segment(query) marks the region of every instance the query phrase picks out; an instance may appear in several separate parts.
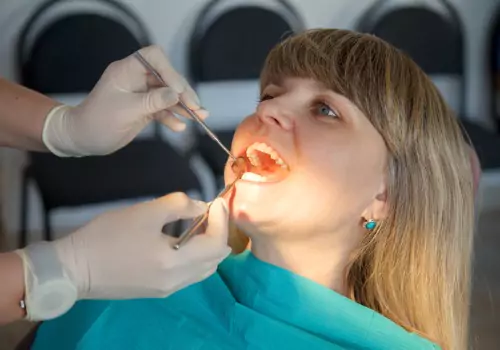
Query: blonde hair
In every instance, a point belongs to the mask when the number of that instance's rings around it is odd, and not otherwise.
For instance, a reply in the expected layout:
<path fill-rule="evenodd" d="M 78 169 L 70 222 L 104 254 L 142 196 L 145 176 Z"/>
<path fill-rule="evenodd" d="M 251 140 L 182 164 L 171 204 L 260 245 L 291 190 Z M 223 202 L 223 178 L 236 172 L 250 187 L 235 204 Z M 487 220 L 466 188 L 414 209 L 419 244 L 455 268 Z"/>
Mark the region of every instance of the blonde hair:
<path fill-rule="evenodd" d="M 444 349 L 460 350 L 467 348 L 473 223 L 473 184 L 468 152 L 458 122 L 431 81 L 411 59 L 387 43 L 373 36 L 343 30 L 321 29 L 308 31 L 287 39 L 275 47 L 268 55 L 261 77 L 261 88 L 284 77 L 312 78 L 323 83 L 332 90 L 348 98 L 360 108 L 385 140 L 389 155 L 387 177 L 389 214 L 365 239 L 346 271 L 350 297 L 357 302 L 375 310 L 408 330 L 434 341 Z M 241 249 L 246 242 L 240 235 L 233 239 Z"/>

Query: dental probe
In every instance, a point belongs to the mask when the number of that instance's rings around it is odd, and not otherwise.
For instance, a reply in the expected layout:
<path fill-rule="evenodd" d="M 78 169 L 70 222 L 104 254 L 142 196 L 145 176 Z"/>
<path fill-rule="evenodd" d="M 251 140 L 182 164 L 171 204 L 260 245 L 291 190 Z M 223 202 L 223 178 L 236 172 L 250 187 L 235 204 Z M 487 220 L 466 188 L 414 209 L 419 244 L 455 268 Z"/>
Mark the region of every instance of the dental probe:
<path fill-rule="evenodd" d="M 231 168 L 234 173 L 237 174 L 237 178 L 230 184 L 223 189 L 216 197 L 217 198 L 226 195 L 234 186 L 237 180 L 239 180 L 243 174 L 248 168 L 248 164 L 246 158 L 242 157 L 234 157 L 231 153 L 223 144 L 198 115 L 191 110 L 183 101 L 179 100 L 180 106 L 196 121 L 200 124 L 207 133 L 228 155 L 233 161 Z M 194 236 L 196 235 L 199 228 L 208 220 L 210 207 L 213 202 L 210 202 L 205 213 L 194 220 L 190 227 L 179 236 L 179 238 L 173 247 L 177 251 Z M 164 80 L 160 75 L 138 51 L 133 54 L 145 68 L 151 74 L 164 86 L 168 86 Z"/>

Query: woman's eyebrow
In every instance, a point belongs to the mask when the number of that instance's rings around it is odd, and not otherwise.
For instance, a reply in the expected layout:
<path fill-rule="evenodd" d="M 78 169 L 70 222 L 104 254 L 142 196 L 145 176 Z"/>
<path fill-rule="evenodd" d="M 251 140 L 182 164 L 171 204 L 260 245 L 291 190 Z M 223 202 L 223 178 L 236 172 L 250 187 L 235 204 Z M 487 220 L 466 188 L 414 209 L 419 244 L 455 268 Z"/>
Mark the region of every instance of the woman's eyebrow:
<path fill-rule="evenodd" d="M 282 88 L 282 85 L 274 82 L 273 83 L 269 83 L 265 88 Z"/>
<path fill-rule="evenodd" d="M 283 87 L 274 83 L 270 83 L 263 88 L 260 93 L 269 92 L 269 90 L 274 91 L 279 91 L 283 90 Z"/>
<path fill-rule="evenodd" d="M 351 108 L 356 106 L 349 98 L 341 94 L 330 89 L 325 89 L 324 88 L 323 93 L 327 96 L 333 101 L 338 104 L 346 106 Z"/>
<path fill-rule="evenodd" d="M 333 99 L 338 100 L 339 97 L 342 96 L 342 95 L 334 91 L 333 90 L 326 87 L 322 87 L 320 90 L 320 93 L 330 96 Z"/>
<path fill-rule="evenodd" d="M 345 103 L 339 98 L 340 96 L 331 90 L 327 89 L 322 89 L 316 93 L 316 96 L 318 96 L 331 102 L 336 105 L 344 105 Z"/>

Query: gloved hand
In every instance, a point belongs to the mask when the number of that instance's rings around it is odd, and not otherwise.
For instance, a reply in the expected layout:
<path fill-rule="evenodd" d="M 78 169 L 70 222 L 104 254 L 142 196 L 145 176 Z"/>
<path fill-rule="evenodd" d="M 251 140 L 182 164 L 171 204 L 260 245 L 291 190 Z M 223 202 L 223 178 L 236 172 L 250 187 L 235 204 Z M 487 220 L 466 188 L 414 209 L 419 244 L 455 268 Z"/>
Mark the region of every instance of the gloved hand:
<path fill-rule="evenodd" d="M 209 114 L 199 107 L 200 103 L 196 94 L 184 78 L 175 71 L 161 49 L 155 45 L 139 50 L 145 59 L 158 71 L 169 87 L 162 87 L 153 76 L 149 74 L 139 61 L 132 55 L 122 60 L 112 63 L 105 71 L 99 81 L 86 99 L 77 107 L 63 106 L 55 107 L 48 115 L 44 124 L 42 139 L 47 148 L 53 153 L 61 157 L 96 155 L 105 155 L 113 152 L 128 144 L 151 120 L 159 120 L 176 132 L 184 130 L 185 124 L 173 115 L 173 112 L 180 115 L 189 116 L 177 105 L 179 98 L 203 119 Z"/>
<path fill-rule="evenodd" d="M 206 203 L 191 200 L 184 193 L 176 193 L 154 200 L 104 214 L 77 231 L 59 240 L 52 242 L 35 243 L 44 247 L 35 254 L 45 254 L 37 257 L 37 261 L 57 261 L 57 263 L 36 264 L 32 263 L 32 248 L 23 249 L 19 252 L 24 261 L 26 286 L 26 299 L 28 318 L 30 309 L 29 301 L 32 290 L 36 287 L 37 275 L 50 275 L 52 270 L 62 268 L 74 284 L 78 293 L 78 299 L 122 299 L 152 297 L 163 297 L 204 279 L 214 273 L 218 265 L 232 250 L 227 246 L 228 222 L 228 212 L 222 199 L 217 199 L 211 207 L 206 233 L 194 237 L 178 251 L 171 248 L 175 238 L 166 235 L 161 232 L 162 226 L 167 223 L 200 215 L 206 210 Z"/>

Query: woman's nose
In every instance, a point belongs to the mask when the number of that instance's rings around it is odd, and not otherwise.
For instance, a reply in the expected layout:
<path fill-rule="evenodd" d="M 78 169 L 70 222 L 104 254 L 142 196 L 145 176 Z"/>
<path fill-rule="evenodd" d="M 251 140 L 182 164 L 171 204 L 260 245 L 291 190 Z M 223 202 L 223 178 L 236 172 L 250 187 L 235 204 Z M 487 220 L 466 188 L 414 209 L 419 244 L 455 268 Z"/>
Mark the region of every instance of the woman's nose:
<path fill-rule="evenodd" d="M 266 103 L 261 103 L 257 110 L 257 114 L 262 123 L 274 127 L 278 127 L 285 130 L 291 130 L 293 126 L 293 120 L 288 110 L 273 100 Z"/>

